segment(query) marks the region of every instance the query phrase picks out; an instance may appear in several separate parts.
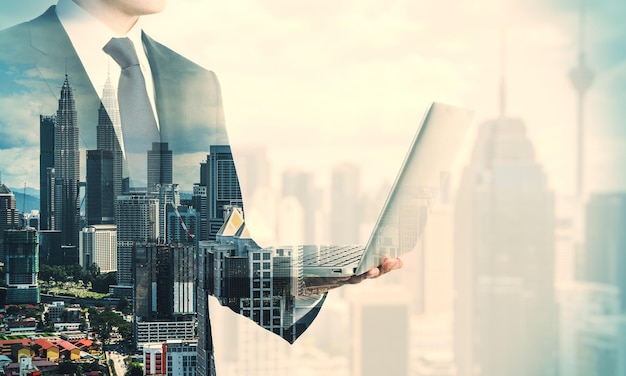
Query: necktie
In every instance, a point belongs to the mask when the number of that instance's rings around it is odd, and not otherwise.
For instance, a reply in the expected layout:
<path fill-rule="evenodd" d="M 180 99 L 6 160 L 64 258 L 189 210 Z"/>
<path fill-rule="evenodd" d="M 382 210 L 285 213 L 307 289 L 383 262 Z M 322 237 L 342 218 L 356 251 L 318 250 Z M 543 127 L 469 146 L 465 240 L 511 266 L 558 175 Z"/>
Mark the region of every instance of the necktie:
<path fill-rule="evenodd" d="M 147 93 L 144 76 L 141 71 L 136 51 L 132 42 L 129 38 L 112 38 L 102 49 L 122 67 L 118 85 L 118 101 L 128 168 L 131 180 L 142 180 L 146 170 L 146 153 L 151 148 L 152 142 L 159 142 L 160 138 L 151 104 Z"/>

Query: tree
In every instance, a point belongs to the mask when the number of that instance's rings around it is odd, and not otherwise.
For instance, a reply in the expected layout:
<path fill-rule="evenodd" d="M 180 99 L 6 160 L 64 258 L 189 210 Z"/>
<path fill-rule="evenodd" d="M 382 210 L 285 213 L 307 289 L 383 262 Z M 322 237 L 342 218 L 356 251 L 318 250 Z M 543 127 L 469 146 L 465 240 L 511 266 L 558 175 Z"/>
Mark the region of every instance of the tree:
<path fill-rule="evenodd" d="M 100 274 L 96 276 L 92 284 L 92 290 L 96 292 L 104 293 L 108 293 L 109 289 L 109 286 L 117 283 L 116 276 L 116 272 L 112 272 L 108 273 Z"/>
<path fill-rule="evenodd" d="M 93 263 L 89 266 L 88 271 L 91 274 L 94 279 L 98 276 L 100 275 L 100 268 L 97 263 Z"/>
<path fill-rule="evenodd" d="M 125 296 L 122 296 L 119 300 L 118 305 L 117 303 L 116 309 L 124 314 L 130 314 L 131 312 L 131 306 L 128 300 Z"/>
<path fill-rule="evenodd" d="M 141 363 L 130 363 L 125 374 L 125 376 L 143 376 L 143 368 Z"/>

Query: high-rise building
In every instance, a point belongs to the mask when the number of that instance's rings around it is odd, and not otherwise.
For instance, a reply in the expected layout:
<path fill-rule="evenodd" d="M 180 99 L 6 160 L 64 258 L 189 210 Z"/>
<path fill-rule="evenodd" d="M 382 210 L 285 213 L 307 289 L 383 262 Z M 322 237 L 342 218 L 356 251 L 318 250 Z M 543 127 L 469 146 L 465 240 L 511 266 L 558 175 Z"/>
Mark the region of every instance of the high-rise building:
<path fill-rule="evenodd" d="M 359 190 L 360 172 L 358 167 L 352 164 L 347 163 L 333 167 L 331 182 L 331 204 L 330 227 L 329 231 L 331 244 L 357 244 L 359 241 L 359 228 L 362 216 L 361 217 Z"/>
<path fill-rule="evenodd" d="M 16 202 L 15 197 L 8 187 L 0 182 L 0 260 L 4 260 L 4 255 L 5 249 L 3 232 L 8 229 L 13 229 L 19 227 L 19 214 L 16 208 Z"/>
<path fill-rule="evenodd" d="M 87 150 L 87 157 L 86 186 L 86 219 L 88 225 L 111 224 L 115 223 L 114 169 L 114 161 L 113 154 L 107 150 Z"/>
<path fill-rule="evenodd" d="M 63 265 L 63 257 L 61 249 L 62 244 L 61 237 L 61 232 L 56 230 L 42 230 L 38 232 L 40 254 L 39 258 L 41 262 L 50 265 Z"/>
<path fill-rule="evenodd" d="M 193 184 L 192 205 L 196 209 L 195 236 L 195 243 L 197 247 L 200 240 L 208 240 L 208 221 L 207 214 L 208 216 L 207 199 L 207 189 L 206 185 L 200 184 Z"/>
<path fill-rule="evenodd" d="M 346 297 L 350 304 L 350 323 L 352 334 L 351 355 L 350 353 L 352 375 L 372 376 L 381 374 L 400 375 L 409 375 L 409 359 L 410 355 L 409 342 L 409 303 L 407 297 L 407 292 L 397 289 L 390 293 L 382 295 L 376 289 L 381 287 L 369 286 L 369 289 L 350 290 Z M 385 322 L 385 330 L 381 332 L 372 331 L 371 328 L 381 323 Z M 379 359 L 393 359 L 392 362 L 381 363 Z M 374 294 L 378 299 L 370 299 Z"/>
<path fill-rule="evenodd" d="M 127 195 L 119 196 L 116 202 L 117 249 L 117 272 L 118 284 L 129 286 L 133 284 L 133 250 L 136 242 L 153 242 L 158 238 L 159 230 L 158 200 L 147 195 L 142 194 Z"/>
<path fill-rule="evenodd" d="M 316 238 L 315 217 L 317 205 L 316 194 L 314 184 L 314 175 L 311 173 L 292 170 L 284 172 L 282 176 L 282 196 L 285 198 L 290 197 L 294 197 L 301 206 L 303 215 L 303 238 L 297 241 L 297 243 L 306 244 L 316 244 Z"/>
<path fill-rule="evenodd" d="M 56 116 L 42 116 L 40 118 L 40 230 L 54 230 L 54 136 Z"/>
<path fill-rule="evenodd" d="M 103 89 L 102 100 L 98 112 L 97 135 L 97 150 L 105 150 L 111 153 L 112 159 L 112 175 L 111 182 L 112 196 L 114 200 L 122 193 L 123 155 L 119 140 L 122 134 L 120 118 L 116 92 L 108 76 Z M 110 203 L 114 206 L 114 202 Z"/>
<path fill-rule="evenodd" d="M 151 193 L 158 199 L 159 205 L 159 234 L 158 239 L 160 243 L 171 243 L 171 240 L 167 237 L 168 233 L 168 220 L 169 218 L 168 213 L 175 210 L 180 204 L 180 195 L 177 184 L 158 184 L 154 186 L 154 191 Z"/>
<path fill-rule="evenodd" d="M 97 224 L 88 226 L 82 229 L 80 238 L 79 261 L 80 265 L 84 268 L 88 268 L 94 263 L 98 265 L 101 273 L 113 272 L 117 270 L 117 233 L 115 225 L 107 224 Z"/>
<path fill-rule="evenodd" d="M 526 128 L 521 119 L 503 117 L 484 123 L 480 126 L 470 163 L 463 171 L 456 200 L 454 238 L 454 272 L 455 298 L 454 307 L 455 357 L 458 374 L 487 376 L 498 375 L 556 375 L 557 347 L 557 313 L 554 294 L 554 243 L 555 221 L 553 192 L 548 188 L 545 172 L 535 158 L 533 145 L 526 135 Z"/>
<path fill-rule="evenodd" d="M 133 298 L 134 306 L 133 312 L 138 321 L 150 321 L 167 320 L 172 321 L 173 317 L 173 283 L 171 273 L 169 273 L 170 265 L 169 246 L 164 244 L 136 242 L 134 248 L 133 274 L 134 296 Z"/>
<path fill-rule="evenodd" d="M 206 214 L 201 212 L 199 217 L 203 217 L 208 226 L 207 235 L 207 239 L 200 238 L 197 240 L 215 240 L 215 237 L 225 220 L 224 209 L 228 206 L 234 206 L 243 207 L 242 197 L 234 162 L 230 147 L 227 145 L 210 145 L 210 153 L 207 157 L 207 162 L 201 164 L 200 185 L 206 187 L 207 205 L 207 210 Z"/>
<path fill-rule="evenodd" d="M 79 190 L 80 172 L 79 133 L 77 113 L 72 90 L 67 75 L 61 89 L 54 129 L 54 194 L 54 207 L 55 229 L 61 231 L 63 245 L 78 247 L 78 238 L 80 227 L 80 201 Z"/>
<path fill-rule="evenodd" d="M 157 185 L 173 184 L 173 161 L 172 150 L 168 150 L 168 142 L 152 142 L 152 149 L 147 151 L 147 186 L 149 191 L 154 191 Z"/>
<path fill-rule="evenodd" d="M 167 238 L 169 243 L 178 244 L 178 243 L 185 244 L 192 244 L 196 235 L 197 217 L 197 212 L 195 208 L 184 205 L 182 205 L 174 210 L 174 208 L 167 212 Z"/>
<path fill-rule="evenodd" d="M 4 231 L 4 240 L 6 247 L 4 262 L 5 264 L 5 278 L 7 285 L 7 291 L 6 304 L 36 304 L 40 302 L 40 296 L 37 278 L 39 269 L 37 230 L 26 228 L 28 229 L 12 229 Z"/>
<path fill-rule="evenodd" d="M 185 321 L 136 321 L 135 326 L 136 334 L 135 338 L 137 350 L 141 351 L 146 343 L 164 342 L 170 340 L 178 340 L 191 341 L 196 339 L 195 331 L 196 327 L 195 320 L 187 320 Z"/>
<path fill-rule="evenodd" d="M 186 315 L 190 319 L 195 311 L 194 268 L 194 249 L 193 245 L 144 243 L 137 242 L 135 246 L 134 270 L 135 304 L 135 315 L 144 321 L 165 320 L 173 320 L 182 321 Z"/>
<path fill-rule="evenodd" d="M 626 193 L 598 193 L 590 196 L 586 206 L 585 221 L 585 247 L 577 261 L 576 269 L 577 273 L 577 279 L 585 281 L 612 285 L 618 287 L 620 292 L 620 305 L 622 313 L 626 313 L 626 274 L 621 271 L 626 259 L 626 234 L 623 229 L 626 222 Z"/>

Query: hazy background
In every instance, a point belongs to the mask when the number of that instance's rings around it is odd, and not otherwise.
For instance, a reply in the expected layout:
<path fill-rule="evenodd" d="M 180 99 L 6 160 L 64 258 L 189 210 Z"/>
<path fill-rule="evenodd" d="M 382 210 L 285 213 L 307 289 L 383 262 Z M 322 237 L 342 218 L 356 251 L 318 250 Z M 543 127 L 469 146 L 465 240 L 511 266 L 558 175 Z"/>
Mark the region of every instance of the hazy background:
<path fill-rule="evenodd" d="M 319 318 L 293 347 L 216 304 L 212 306 L 218 374 L 317 375 L 321 374 L 502 375 L 617 375 L 626 373 L 626 319 L 624 312 L 626 242 L 623 238 L 626 136 L 622 123 L 626 69 L 626 28 L 621 20 L 626 7 L 616 1 L 584 2 L 585 22 L 580 22 L 578 1 L 504 1 L 322 0 L 315 3 L 271 0 L 229 1 L 171 0 L 164 13 L 144 18 L 144 29 L 155 39 L 217 73 L 221 82 L 229 134 L 242 185 L 250 231 L 268 244 L 310 241 L 326 242 L 340 239 L 334 219 L 342 215 L 357 223 L 353 241 L 365 241 L 427 104 L 434 100 L 471 108 L 476 112 L 475 140 L 480 129 L 502 129 L 498 137 L 468 141 L 466 159 L 454 176 L 467 184 L 450 194 L 450 200 L 429 214 L 429 229 L 419 251 L 407 259 L 405 269 L 393 276 L 332 292 Z M 577 64 L 581 45 L 594 77 L 585 97 L 584 194 L 575 195 L 577 98 L 568 74 Z M 28 11 L 21 3 L 2 4 L 0 28 L 39 15 L 51 1 L 30 1 Z M 37 179 L 37 165 L 24 169 L 3 166 L 3 181 L 13 188 Z M 342 197 L 333 184 L 333 169 L 340 164 L 354 186 Z M 509 159 L 494 159 L 502 169 L 493 168 L 478 156 L 491 144 Z M 175 175 L 175 181 L 188 185 L 197 180 L 197 170 Z M 598 268 L 608 277 L 597 277 Z"/>

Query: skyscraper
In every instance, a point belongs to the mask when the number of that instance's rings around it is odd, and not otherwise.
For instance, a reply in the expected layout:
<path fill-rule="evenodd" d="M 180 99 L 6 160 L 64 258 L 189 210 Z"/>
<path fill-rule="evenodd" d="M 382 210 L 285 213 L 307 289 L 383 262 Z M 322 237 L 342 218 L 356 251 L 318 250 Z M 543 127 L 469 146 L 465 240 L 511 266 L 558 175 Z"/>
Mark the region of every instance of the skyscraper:
<path fill-rule="evenodd" d="M 81 232 L 79 262 L 83 268 L 89 268 L 93 263 L 97 264 L 101 273 L 113 272 L 117 270 L 117 234 L 115 225 L 108 224 L 97 224 L 84 227 Z"/>
<path fill-rule="evenodd" d="M 78 240 L 80 225 L 80 205 L 79 188 L 80 174 L 79 132 L 76 108 L 72 90 L 67 75 L 61 90 L 54 130 L 54 166 L 55 170 L 54 189 L 55 211 L 55 229 L 60 230 L 62 234 L 62 244 L 69 246 L 78 246 Z"/>
<path fill-rule="evenodd" d="M 617 286 L 620 292 L 620 307 L 621 313 L 626 313 L 626 273 L 622 272 L 626 261 L 626 234 L 623 227 L 626 222 L 626 193 L 598 193 L 590 196 L 586 206 L 585 215 L 585 246 L 581 256 L 577 260 L 577 278 L 586 281 Z"/>
<path fill-rule="evenodd" d="M 314 186 L 314 174 L 300 171 L 285 171 L 282 177 L 282 193 L 283 197 L 292 197 L 296 198 L 302 209 L 303 215 L 303 233 L 304 237 L 299 241 L 305 244 L 312 244 L 316 243 L 316 239 L 315 216 L 317 204 Z"/>
<path fill-rule="evenodd" d="M 86 186 L 86 217 L 88 225 L 107 224 L 115 224 L 114 169 L 114 162 L 113 152 L 106 150 L 87 150 L 87 157 Z"/>
<path fill-rule="evenodd" d="M 182 321 L 183 316 L 190 320 L 195 312 L 194 270 L 194 247 L 187 245 L 161 244 L 138 242 L 135 247 L 134 272 L 135 300 L 135 315 L 141 317 L 141 321 L 168 320 Z"/>
<path fill-rule="evenodd" d="M 159 216 L 159 234 L 158 239 L 160 243 L 169 243 L 172 241 L 167 237 L 168 233 L 168 212 L 174 211 L 180 204 L 180 196 L 177 184 L 173 184 L 158 184 L 152 188 L 154 189 L 152 193 L 158 200 L 159 210 L 158 214 Z"/>
<path fill-rule="evenodd" d="M 556 371 L 557 331 L 554 291 L 554 213 L 553 193 L 548 187 L 545 173 L 541 165 L 536 162 L 533 146 L 526 134 L 526 128 L 521 119 L 503 117 L 481 124 L 470 163 L 464 170 L 459 187 L 455 210 L 454 267 L 455 301 L 454 305 L 455 355 L 458 374 L 487 376 L 498 375 L 554 375 Z"/>
<path fill-rule="evenodd" d="M 147 186 L 149 191 L 153 191 L 157 185 L 173 184 L 173 163 L 172 150 L 168 150 L 168 142 L 152 142 L 152 150 L 147 150 Z"/>
<path fill-rule="evenodd" d="M 333 167 L 331 182 L 331 198 L 330 235 L 330 244 L 355 244 L 359 242 L 359 226 L 361 222 L 361 216 L 359 192 L 359 180 L 360 172 L 358 166 L 347 163 Z"/>
<path fill-rule="evenodd" d="M 207 209 L 206 213 L 200 213 L 200 221 L 205 220 L 208 226 L 208 239 L 197 239 L 200 240 L 215 240 L 215 236 L 221 227 L 225 220 L 224 209 L 228 206 L 236 206 L 243 207 L 242 197 L 234 162 L 231 151 L 230 146 L 226 145 L 210 145 L 210 153 L 207 157 L 207 162 L 201 164 L 201 173 L 200 186 L 206 186 L 207 205 Z"/>
<path fill-rule="evenodd" d="M 132 285 L 134 251 L 135 243 L 140 242 L 153 242 L 158 238 L 159 230 L 158 200 L 147 195 L 137 194 L 127 195 L 119 196 L 116 203 L 117 212 L 116 216 L 117 234 L 117 274 L 118 284 L 128 286 Z"/>
<path fill-rule="evenodd" d="M 4 242 L 4 237 L 3 235 L 5 230 L 19 227 L 19 214 L 16 208 L 16 201 L 13 193 L 5 185 L 0 182 L 0 260 L 4 260 L 4 253 L 5 249 Z"/>
<path fill-rule="evenodd" d="M 4 231 L 4 242 L 7 247 L 7 251 L 4 258 L 7 289 L 6 304 L 23 304 L 28 303 L 35 304 L 39 303 L 40 299 L 38 284 L 37 280 L 39 267 L 38 252 L 37 231 L 33 229 L 13 229 Z"/>
<path fill-rule="evenodd" d="M 97 137 L 97 149 L 109 151 L 112 155 L 113 166 L 112 187 L 112 195 L 113 199 L 122 194 L 122 188 L 123 154 L 118 137 L 122 135 L 119 111 L 119 107 L 117 103 L 117 97 L 115 89 L 111 83 L 110 77 L 107 77 L 103 91 L 102 100 L 98 112 Z"/>
<path fill-rule="evenodd" d="M 54 225 L 54 136 L 56 116 L 42 116 L 40 118 L 40 230 L 54 230 Z"/>

